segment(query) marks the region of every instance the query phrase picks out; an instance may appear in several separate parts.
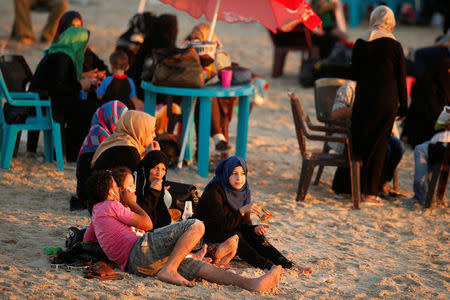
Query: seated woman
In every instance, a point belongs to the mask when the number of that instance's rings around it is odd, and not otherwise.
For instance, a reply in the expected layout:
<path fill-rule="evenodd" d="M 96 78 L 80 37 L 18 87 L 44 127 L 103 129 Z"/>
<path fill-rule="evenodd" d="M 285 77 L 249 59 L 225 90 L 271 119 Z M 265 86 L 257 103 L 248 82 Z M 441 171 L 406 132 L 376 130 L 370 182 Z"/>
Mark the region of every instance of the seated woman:
<path fill-rule="evenodd" d="M 112 135 L 116 124 L 120 118 L 128 109 L 121 101 L 111 101 L 99 107 L 92 118 L 90 130 L 83 143 L 79 152 L 76 166 L 77 188 L 77 197 L 72 197 L 70 203 L 70 210 L 85 209 L 87 206 L 87 193 L 85 189 L 85 183 L 91 172 L 91 163 L 95 152 L 102 142 Z"/>
<path fill-rule="evenodd" d="M 91 167 L 95 170 L 101 170 L 110 169 L 123 166 L 128 167 L 132 172 L 136 171 L 141 160 L 147 152 L 147 148 L 150 146 L 151 150 L 160 150 L 158 142 L 154 140 L 155 136 L 155 126 L 156 118 L 144 112 L 132 110 L 128 110 L 120 119 L 115 128 L 113 134 L 100 144 L 96 151 L 92 160 Z"/>
<path fill-rule="evenodd" d="M 239 241 L 237 255 L 242 259 L 254 267 L 265 269 L 270 269 L 275 265 L 280 265 L 284 268 L 293 268 L 295 264 L 285 257 L 273 246 L 267 241 L 264 235 L 268 227 L 267 225 L 252 225 L 250 218 L 250 214 L 260 214 L 261 210 L 260 206 L 251 202 L 251 194 L 247 179 L 247 166 L 245 161 L 236 155 L 220 161 L 215 171 L 215 176 L 207 185 L 199 201 L 194 217 L 203 221 L 205 225 L 204 242 L 219 243 L 236 234 L 239 236 Z M 312 272 L 311 269 L 298 268 L 303 271 Z"/>
<path fill-rule="evenodd" d="M 61 126 L 63 148 L 69 161 L 76 159 L 76 153 L 73 159 L 67 156 L 68 152 L 78 151 L 82 141 L 74 148 L 73 140 L 76 138 L 75 132 L 79 125 L 80 116 L 85 113 L 81 107 L 79 97 L 81 91 L 85 92 L 89 90 L 91 86 L 91 79 L 82 76 L 82 71 L 84 59 L 84 52 L 88 43 L 89 35 L 87 29 L 80 27 L 71 27 L 62 34 L 58 42 L 52 44 L 48 50 L 48 54 L 44 56 L 37 67 L 30 84 L 29 91 L 38 92 L 41 99 L 50 99 L 52 108 L 53 117 Z"/>
<path fill-rule="evenodd" d="M 150 217 L 154 225 L 154 229 L 156 229 L 171 224 L 172 219 L 168 209 L 171 206 L 165 203 L 165 194 L 170 193 L 170 187 L 166 185 L 166 173 L 168 166 L 168 157 L 161 151 L 155 150 L 149 152 L 140 163 L 137 175 L 138 188 L 137 193 L 137 202 L 139 206 L 143 208 Z M 234 235 L 220 245 L 208 245 L 208 255 L 214 260 L 213 262 L 218 265 L 226 265 L 236 254 L 238 239 L 238 235 Z"/>

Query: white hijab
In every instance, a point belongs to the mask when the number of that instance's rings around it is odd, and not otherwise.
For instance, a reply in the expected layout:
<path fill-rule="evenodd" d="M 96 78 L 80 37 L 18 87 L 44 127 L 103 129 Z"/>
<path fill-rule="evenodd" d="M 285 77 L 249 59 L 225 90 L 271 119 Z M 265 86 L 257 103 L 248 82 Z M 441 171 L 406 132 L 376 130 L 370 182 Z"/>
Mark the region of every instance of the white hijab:
<path fill-rule="evenodd" d="M 370 16 L 369 25 L 369 30 L 360 38 L 368 42 L 381 38 L 385 37 L 390 38 L 396 40 L 392 32 L 396 24 L 394 15 L 392 11 L 388 6 L 380 5 L 373 10 Z"/>

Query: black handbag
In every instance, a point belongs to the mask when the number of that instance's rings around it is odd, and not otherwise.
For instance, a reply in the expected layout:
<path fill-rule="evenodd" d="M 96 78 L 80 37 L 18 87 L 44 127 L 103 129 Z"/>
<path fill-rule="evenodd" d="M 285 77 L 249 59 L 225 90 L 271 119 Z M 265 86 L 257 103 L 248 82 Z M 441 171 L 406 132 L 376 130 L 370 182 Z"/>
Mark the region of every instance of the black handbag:
<path fill-rule="evenodd" d="M 172 203 L 170 208 L 174 208 L 179 210 L 183 212 L 184 210 L 184 206 L 186 201 L 192 201 L 193 209 L 195 213 L 195 211 L 199 200 L 197 187 L 193 185 L 170 181 L 166 181 L 166 186 L 170 186 L 169 191 L 172 197 Z"/>
<path fill-rule="evenodd" d="M 17 106 L 11 105 L 10 103 L 6 102 L 3 107 L 4 117 L 5 115 L 5 120 L 7 124 L 17 124 L 24 123 L 28 116 L 29 107 Z"/>

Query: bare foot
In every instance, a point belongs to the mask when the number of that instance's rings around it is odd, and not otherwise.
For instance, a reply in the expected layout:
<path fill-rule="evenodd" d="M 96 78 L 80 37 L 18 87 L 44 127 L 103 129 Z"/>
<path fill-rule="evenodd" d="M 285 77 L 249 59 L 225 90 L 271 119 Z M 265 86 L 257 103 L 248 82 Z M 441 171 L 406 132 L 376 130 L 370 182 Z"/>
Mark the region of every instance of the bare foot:
<path fill-rule="evenodd" d="M 157 278 L 162 281 L 173 284 L 183 286 L 191 287 L 195 286 L 195 282 L 191 281 L 189 281 L 182 276 L 177 272 L 172 271 L 165 269 L 167 268 L 162 268 L 157 274 Z"/>
<path fill-rule="evenodd" d="M 214 255 L 215 259 L 214 263 L 218 266 L 223 265 L 227 265 L 235 255 L 237 250 L 239 239 L 238 235 L 233 235 L 233 236 L 229 238 L 218 246 L 216 251 Z"/>
<path fill-rule="evenodd" d="M 313 270 L 313 268 L 311 267 L 302 266 L 298 265 L 294 265 L 293 269 L 303 273 L 306 274 L 312 274 Z"/>
<path fill-rule="evenodd" d="M 200 250 L 195 253 L 191 253 L 192 258 L 198 259 L 199 260 L 203 260 L 203 259 L 207 252 L 207 246 L 205 243 Z"/>
<path fill-rule="evenodd" d="M 250 290 L 255 291 L 264 291 L 269 290 L 277 285 L 280 280 L 281 280 L 284 270 L 281 266 L 277 265 L 279 266 L 272 266 L 271 270 L 269 272 L 262 276 L 258 278 L 253 279 L 255 283 L 252 283 L 253 287 L 250 288 Z"/>

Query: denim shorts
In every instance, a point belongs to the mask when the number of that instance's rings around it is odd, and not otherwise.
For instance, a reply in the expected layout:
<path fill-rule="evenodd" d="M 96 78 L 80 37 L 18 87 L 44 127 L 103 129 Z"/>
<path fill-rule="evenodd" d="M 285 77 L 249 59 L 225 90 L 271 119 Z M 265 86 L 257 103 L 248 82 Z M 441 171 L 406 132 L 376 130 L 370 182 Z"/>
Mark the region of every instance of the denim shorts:
<path fill-rule="evenodd" d="M 191 219 L 179 222 L 163 227 L 157 229 L 151 232 L 148 232 L 138 239 L 133 246 L 129 255 L 127 267 L 127 271 L 131 273 L 147 276 L 152 276 L 157 274 L 167 261 L 175 246 L 180 237 L 198 220 L 195 219 Z M 197 275 L 200 269 L 206 262 L 191 258 L 185 258 L 178 267 L 178 273 L 188 280 L 193 280 Z"/>

